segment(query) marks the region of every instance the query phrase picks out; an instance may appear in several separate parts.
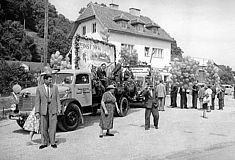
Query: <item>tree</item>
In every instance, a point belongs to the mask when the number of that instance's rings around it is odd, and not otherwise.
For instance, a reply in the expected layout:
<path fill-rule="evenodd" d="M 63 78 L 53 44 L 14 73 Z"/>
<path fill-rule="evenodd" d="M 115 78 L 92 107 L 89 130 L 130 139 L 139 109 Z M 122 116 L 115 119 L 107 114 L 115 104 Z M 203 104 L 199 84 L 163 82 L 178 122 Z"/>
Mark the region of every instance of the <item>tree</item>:
<path fill-rule="evenodd" d="M 206 82 L 210 84 L 219 84 L 220 82 L 220 78 L 218 74 L 218 68 L 215 66 L 213 61 L 209 61 L 208 60 L 207 65 L 205 69 L 206 77 Z"/>
<path fill-rule="evenodd" d="M 79 14 L 82 14 L 83 12 L 86 8 L 84 7 L 82 7 L 79 12 Z"/>
<path fill-rule="evenodd" d="M 24 67 L 21 66 L 20 63 L 16 63 L 9 65 L 3 59 L 1 60 L 0 61 L 0 75 L 1 73 L 0 80 L 0 94 L 9 94 L 12 90 L 12 86 L 16 83 L 17 83 L 23 88 L 27 87 L 36 86 L 37 84 L 35 77 L 33 72 L 27 72 Z"/>
<path fill-rule="evenodd" d="M 177 46 L 177 45 L 176 41 L 175 41 L 171 43 L 171 59 L 172 61 L 176 58 L 180 60 L 182 59 L 182 56 L 183 52 L 181 48 Z"/>
<path fill-rule="evenodd" d="M 220 82 L 223 84 L 228 84 L 233 85 L 235 82 L 234 78 L 233 74 L 234 75 L 231 67 L 223 65 L 219 65 L 221 66 L 217 66 L 220 68 L 218 72 L 220 78 Z"/>
<path fill-rule="evenodd" d="M 132 65 L 137 65 L 138 63 L 138 54 L 136 50 L 134 50 L 130 53 L 128 49 L 128 48 L 123 47 L 121 50 L 120 54 L 120 58 L 119 62 L 123 65 L 125 66 Z"/>
<path fill-rule="evenodd" d="M 50 55 L 56 52 L 57 51 L 58 51 L 62 54 L 61 55 L 65 56 L 69 51 L 71 47 L 72 41 L 73 40 L 69 40 L 64 32 L 60 30 L 55 29 L 50 37 L 49 36 L 48 49 L 49 55 Z"/>
<path fill-rule="evenodd" d="M 179 84 L 181 86 L 185 84 L 191 86 L 193 81 L 197 80 L 198 76 L 199 62 L 196 61 L 189 57 L 185 57 L 181 59 L 183 60 L 181 61 L 174 60 L 172 64 L 171 65 L 172 69 L 170 71 L 171 75 L 172 74 L 171 78 L 173 82 L 174 83 Z"/>
<path fill-rule="evenodd" d="M 19 22 L 8 20 L 10 21 L 7 21 L 1 25 L 0 26 L 0 32 L 2 36 L 1 35 L 0 44 L 0 49 L 2 52 L 0 53 L 0 57 L 6 59 L 14 60 L 27 61 L 31 61 L 33 56 L 36 55 L 36 47 L 33 39 L 25 34 L 23 27 Z"/>

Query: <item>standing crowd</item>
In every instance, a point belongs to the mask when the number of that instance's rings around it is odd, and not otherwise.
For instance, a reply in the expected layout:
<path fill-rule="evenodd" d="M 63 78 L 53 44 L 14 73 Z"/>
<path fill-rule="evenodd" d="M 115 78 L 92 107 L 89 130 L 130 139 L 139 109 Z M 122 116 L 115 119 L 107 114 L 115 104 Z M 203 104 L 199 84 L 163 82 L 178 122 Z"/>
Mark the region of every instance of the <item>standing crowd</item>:
<path fill-rule="evenodd" d="M 223 110 L 224 105 L 224 101 L 225 89 L 224 87 L 220 85 L 210 84 L 201 84 L 196 81 L 195 81 L 190 89 L 187 84 L 185 84 L 178 88 L 179 87 L 175 84 L 172 84 L 171 87 L 171 94 L 170 92 L 171 99 L 171 103 L 170 105 L 172 108 L 177 107 L 177 97 L 178 91 L 179 89 L 180 99 L 180 108 L 183 109 L 188 109 L 187 102 L 187 96 L 190 92 L 191 89 L 192 99 L 192 108 L 196 109 L 200 109 L 203 110 L 203 118 L 207 118 L 206 113 L 206 112 L 210 112 L 215 109 L 215 99 L 218 98 L 218 100 L 219 110 Z M 199 100 L 199 104 L 198 106 L 198 102 Z"/>

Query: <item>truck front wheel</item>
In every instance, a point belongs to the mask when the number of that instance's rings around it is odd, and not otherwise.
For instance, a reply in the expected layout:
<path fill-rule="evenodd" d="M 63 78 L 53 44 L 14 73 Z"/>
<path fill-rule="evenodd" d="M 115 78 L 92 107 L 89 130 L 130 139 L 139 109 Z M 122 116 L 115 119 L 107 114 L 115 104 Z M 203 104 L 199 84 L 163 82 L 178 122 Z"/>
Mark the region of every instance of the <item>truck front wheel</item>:
<path fill-rule="evenodd" d="M 77 129 L 77 127 L 83 123 L 83 117 L 80 109 L 78 105 L 73 103 L 70 103 L 67 107 L 65 112 L 64 113 L 64 114 L 59 121 L 60 124 L 57 126 L 61 129 L 65 131 L 72 131 L 76 129 Z M 61 128 L 60 126 L 62 124 Z"/>
<path fill-rule="evenodd" d="M 129 108 L 129 103 L 126 97 L 121 97 L 120 102 L 119 100 L 119 105 L 120 113 L 118 114 L 121 118 L 122 117 L 126 116 L 130 107 Z"/>

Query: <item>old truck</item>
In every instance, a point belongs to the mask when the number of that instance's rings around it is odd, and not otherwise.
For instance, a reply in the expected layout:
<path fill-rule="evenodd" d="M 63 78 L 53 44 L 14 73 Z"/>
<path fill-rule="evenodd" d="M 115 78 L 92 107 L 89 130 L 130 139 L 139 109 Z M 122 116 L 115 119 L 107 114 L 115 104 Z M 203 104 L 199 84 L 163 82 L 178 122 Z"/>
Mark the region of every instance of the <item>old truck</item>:
<path fill-rule="evenodd" d="M 79 125 L 83 124 L 83 113 L 96 113 L 100 106 L 102 94 L 98 94 L 93 92 L 94 87 L 93 82 L 91 69 L 89 67 L 90 64 L 99 64 L 105 61 L 107 64 L 114 63 L 115 59 L 115 46 L 107 43 L 91 39 L 84 38 L 77 36 L 75 40 L 77 46 L 74 47 L 75 51 L 74 69 L 70 69 L 54 71 L 52 73 L 53 83 L 58 86 L 62 107 L 63 114 L 58 115 L 58 128 L 64 131 L 71 131 L 76 129 Z M 17 121 L 18 125 L 23 128 L 24 123 L 30 112 L 34 106 L 34 102 L 36 94 L 36 87 L 30 87 L 22 90 L 20 95 L 19 100 L 18 108 L 19 112 L 10 114 L 9 118 Z M 117 99 L 118 105 L 121 112 L 116 114 L 120 116 L 126 116 L 128 112 L 129 108 L 129 104 L 130 96 L 126 90 L 128 90 L 124 83 L 119 83 L 115 95 Z M 43 72 L 39 78 L 39 82 L 41 82 L 43 78 Z"/>
<path fill-rule="evenodd" d="M 53 79 L 53 83 L 58 86 L 60 96 L 61 100 L 63 114 L 58 116 L 58 128 L 64 131 L 71 131 L 76 129 L 79 125 L 83 124 L 83 113 L 91 113 L 95 114 L 100 107 L 101 97 L 102 95 L 93 94 L 92 90 L 93 88 L 91 76 L 91 71 L 86 69 L 82 69 L 76 70 L 68 69 L 66 70 L 62 70 L 53 72 L 52 75 Z M 19 126 L 23 127 L 25 121 L 30 112 L 34 106 L 34 102 L 36 94 L 36 87 L 27 88 L 22 90 L 19 98 L 20 100 L 18 105 L 19 113 L 15 114 L 10 114 L 10 119 L 16 119 Z M 115 96 L 116 96 L 120 111 L 119 116 L 126 116 L 129 109 L 129 102 L 124 92 L 116 92 Z M 42 80 L 42 76 L 40 79 Z"/>

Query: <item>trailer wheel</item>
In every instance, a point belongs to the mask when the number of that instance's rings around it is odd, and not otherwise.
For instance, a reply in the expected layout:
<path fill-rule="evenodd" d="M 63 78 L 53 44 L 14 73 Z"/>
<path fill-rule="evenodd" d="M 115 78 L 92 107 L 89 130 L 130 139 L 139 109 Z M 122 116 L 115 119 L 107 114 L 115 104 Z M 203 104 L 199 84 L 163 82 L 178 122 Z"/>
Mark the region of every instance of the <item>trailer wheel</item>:
<path fill-rule="evenodd" d="M 129 103 L 126 97 L 121 97 L 120 102 L 119 100 L 119 105 L 120 113 L 117 114 L 121 117 L 122 117 L 126 116 L 128 112 L 130 107 L 129 104 Z"/>
<path fill-rule="evenodd" d="M 83 117 L 80 109 L 78 105 L 73 103 L 70 103 L 67 107 L 65 113 L 64 111 L 64 115 L 61 118 L 62 125 L 61 128 L 59 123 L 58 128 L 59 126 L 61 130 L 69 131 L 72 131 L 76 129 L 79 125 L 83 124 Z"/>

